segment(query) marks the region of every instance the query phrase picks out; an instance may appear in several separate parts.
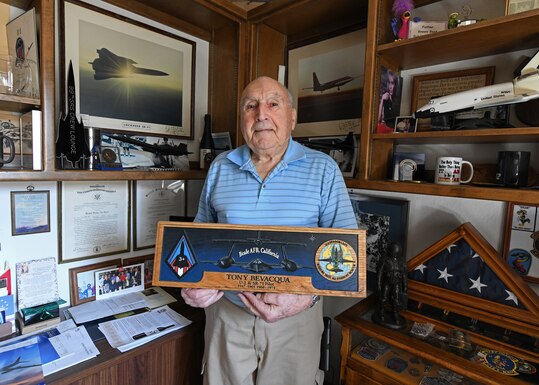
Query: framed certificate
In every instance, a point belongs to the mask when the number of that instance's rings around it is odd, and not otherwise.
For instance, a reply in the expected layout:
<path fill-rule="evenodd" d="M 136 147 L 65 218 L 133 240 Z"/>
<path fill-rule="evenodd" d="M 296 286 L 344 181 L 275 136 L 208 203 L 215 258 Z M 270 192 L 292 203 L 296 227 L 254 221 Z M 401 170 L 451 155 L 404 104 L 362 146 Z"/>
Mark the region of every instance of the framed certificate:
<path fill-rule="evenodd" d="M 61 192 L 58 207 L 61 208 L 59 230 L 61 240 L 60 263 L 130 251 L 130 214 L 129 181 L 94 181 L 74 182 L 68 181 L 59 183 Z"/>

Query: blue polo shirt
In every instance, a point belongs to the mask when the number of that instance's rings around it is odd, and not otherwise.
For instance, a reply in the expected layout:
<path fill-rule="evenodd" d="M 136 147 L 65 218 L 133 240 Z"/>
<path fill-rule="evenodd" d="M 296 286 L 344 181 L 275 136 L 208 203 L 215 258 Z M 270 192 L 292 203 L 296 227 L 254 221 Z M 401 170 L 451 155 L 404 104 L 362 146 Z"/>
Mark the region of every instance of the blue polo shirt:
<path fill-rule="evenodd" d="M 250 150 L 247 145 L 219 155 L 212 163 L 200 199 L 196 222 L 265 225 L 314 227 L 357 228 L 357 224 L 343 177 L 335 161 L 326 154 L 306 147 L 290 139 L 288 147 L 283 158 L 264 180 L 260 178 L 251 159 Z"/>
<path fill-rule="evenodd" d="M 340 170 L 334 160 L 326 154 L 306 147 L 291 139 L 283 158 L 264 180 L 260 178 L 251 159 L 250 149 L 246 145 L 219 155 L 212 163 L 202 191 L 195 222 L 264 225 L 339 228 L 357 228 L 357 224 L 345 183 Z M 233 291 L 226 291 L 225 297 L 240 307 L 245 306 Z"/>

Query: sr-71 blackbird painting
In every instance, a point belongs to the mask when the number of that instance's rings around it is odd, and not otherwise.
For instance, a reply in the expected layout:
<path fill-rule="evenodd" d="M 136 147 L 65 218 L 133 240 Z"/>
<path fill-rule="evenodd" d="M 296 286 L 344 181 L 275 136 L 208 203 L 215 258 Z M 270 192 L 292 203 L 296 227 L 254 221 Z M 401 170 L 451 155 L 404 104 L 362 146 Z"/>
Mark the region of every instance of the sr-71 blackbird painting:
<path fill-rule="evenodd" d="M 303 89 L 313 89 L 313 91 L 324 92 L 322 91 L 328 90 L 333 88 L 337 88 L 337 90 L 340 90 L 340 87 L 350 82 L 355 79 L 355 77 L 347 76 L 323 83 L 320 82 L 315 72 L 313 72 L 313 87 L 308 87 Z"/>
<path fill-rule="evenodd" d="M 94 80 L 103 80 L 111 78 L 123 78 L 130 77 L 136 74 L 154 76 L 168 76 L 169 74 L 159 70 L 135 67 L 134 65 L 138 63 L 133 60 L 125 57 L 118 56 L 106 48 L 96 49 L 99 57 L 90 62 L 94 71 Z"/>
<path fill-rule="evenodd" d="M 478 88 L 460 92 L 444 96 L 432 98 L 428 103 L 417 110 L 414 114 L 415 118 L 428 118 L 451 112 L 476 109 L 508 104 L 525 102 L 534 99 L 539 98 L 539 50 L 528 62 L 523 68 L 519 76 L 515 77 L 512 81 Z"/>

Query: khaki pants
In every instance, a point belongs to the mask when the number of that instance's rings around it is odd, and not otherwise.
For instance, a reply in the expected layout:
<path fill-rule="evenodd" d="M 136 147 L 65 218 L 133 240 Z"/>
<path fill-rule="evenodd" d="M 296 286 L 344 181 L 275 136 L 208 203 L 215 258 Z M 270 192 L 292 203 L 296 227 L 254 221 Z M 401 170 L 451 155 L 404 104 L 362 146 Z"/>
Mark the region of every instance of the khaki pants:
<path fill-rule="evenodd" d="M 272 323 L 267 323 L 227 300 L 223 298 L 206 309 L 205 350 L 203 367 L 204 385 L 322 385 L 324 374 L 319 369 L 321 337 L 323 330 L 322 300 L 312 308 L 294 316 Z"/>

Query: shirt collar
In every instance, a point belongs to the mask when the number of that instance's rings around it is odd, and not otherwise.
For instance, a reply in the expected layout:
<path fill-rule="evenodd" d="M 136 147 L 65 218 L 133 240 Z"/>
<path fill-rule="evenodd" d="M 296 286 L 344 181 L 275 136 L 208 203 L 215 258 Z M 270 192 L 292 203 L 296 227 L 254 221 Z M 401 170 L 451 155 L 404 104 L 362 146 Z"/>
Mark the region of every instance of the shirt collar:
<path fill-rule="evenodd" d="M 245 144 L 233 150 L 227 155 L 227 159 L 238 165 L 242 169 L 250 169 L 254 167 L 251 157 L 251 152 L 248 146 Z M 290 138 L 288 146 L 283 158 L 280 163 L 281 167 L 286 167 L 290 163 L 305 158 L 306 156 L 303 146 Z"/>

